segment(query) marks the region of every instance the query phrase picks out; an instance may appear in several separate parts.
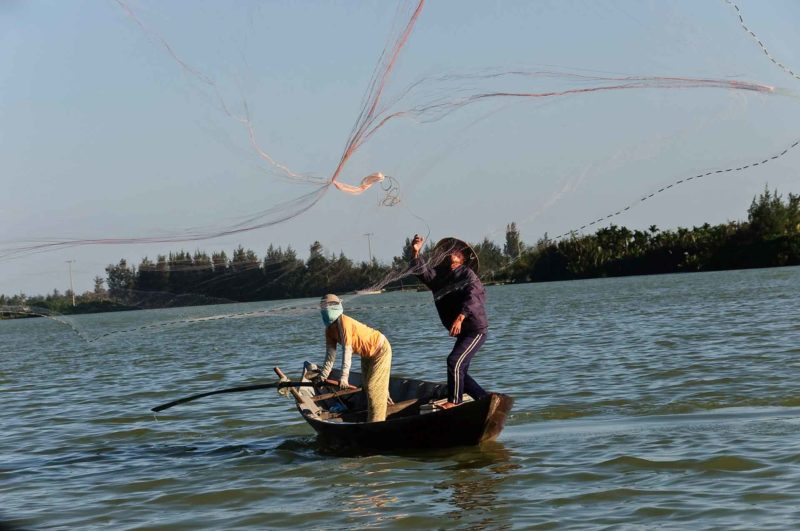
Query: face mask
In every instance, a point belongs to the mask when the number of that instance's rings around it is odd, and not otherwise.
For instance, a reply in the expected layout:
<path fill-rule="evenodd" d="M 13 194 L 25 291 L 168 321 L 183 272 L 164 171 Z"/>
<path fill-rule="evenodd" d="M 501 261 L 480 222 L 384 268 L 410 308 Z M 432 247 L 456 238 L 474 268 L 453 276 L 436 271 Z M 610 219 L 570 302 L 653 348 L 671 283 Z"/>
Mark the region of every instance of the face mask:
<path fill-rule="evenodd" d="M 327 327 L 338 319 L 343 313 L 343 308 L 341 304 L 332 304 L 320 310 L 321 315 L 323 323 Z"/>

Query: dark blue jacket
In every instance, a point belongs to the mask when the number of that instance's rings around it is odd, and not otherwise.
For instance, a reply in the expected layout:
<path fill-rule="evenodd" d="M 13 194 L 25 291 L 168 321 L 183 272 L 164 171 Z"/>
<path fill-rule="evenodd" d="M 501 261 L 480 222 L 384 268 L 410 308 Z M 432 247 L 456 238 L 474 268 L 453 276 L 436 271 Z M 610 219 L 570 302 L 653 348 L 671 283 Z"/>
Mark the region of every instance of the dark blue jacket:
<path fill-rule="evenodd" d="M 486 333 L 488 329 L 488 322 L 485 309 L 485 289 L 476 274 L 469 268 L 463 265 L 451 271 L 448 267 L 431 268 L 420 258 L 416 258 L 411 261 L 412 270 L 419 280 L 425 284 L 433 293 L 435 304 L 441 321 L 444 327 L 449 330 L 459 313 L 463 313 L 465 317 L 461 329 L 461 335 Z"/>

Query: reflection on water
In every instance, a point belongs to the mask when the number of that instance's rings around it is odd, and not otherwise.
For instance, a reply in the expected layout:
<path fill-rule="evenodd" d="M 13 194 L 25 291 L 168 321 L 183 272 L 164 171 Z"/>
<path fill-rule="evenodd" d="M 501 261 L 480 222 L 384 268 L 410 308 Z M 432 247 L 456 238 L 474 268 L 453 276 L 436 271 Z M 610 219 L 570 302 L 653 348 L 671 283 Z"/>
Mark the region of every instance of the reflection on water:
<path fill-rule="evenodd" d="M 513 468 L 511 451 L 502 443 L 497 441 L 492 441 L 484 443 L 477 447 L 462 447 L 458 453 L 451 454 L 455 464 L 445 468 L 456 470 L 492 468 L 495 469 L 501 469 L 506 466 Z"/>
<path fill-rule="evenodd" d="M 400 500 L 397 496 L 389 493 L 389 489 L 380 484 L 375 484 L 365 483 L 364 487 L 369 493 L 359 492 L 348 493 L 343 497 L 340 509 L 344 514 L 351 518 L 371 522 L 375 525 L 380 525 L 387 521 L 391 521 L 406 516 L 402 512 L 389 514 L 383 508 L 387 506 L 397 506 Z"/>
<path fill-rule="evenodd" d="M 438 489 L 449 489 L 451 493 L 451 503 L 458 508 L 451 511 L 447 515 L 452 521 L 467 525 L 472 529 L 509 529 L 512 523 L 507 519 L 508 512 L 502 510 L 504 504 L 498 501 L 498 492 L 505 477 L 497 477 L 487 472 L 468 473 L 460 472 L 446 482 L 436 484 Z"/>
<path fill-rule="evenodd" d="M 454 463 L 441 469 L 448 476 L 434 485 L 437 490 L 449 492 L 449 500 L 452 508 L 446 515 L 454 523 L 467 526 L 471 529 L 509 529 L 512 525 L 509 508 L 510 501 L 502 499 L 500 493 L 503 489 L 504 483 L 510 479 L 513 473 L 521 465 L 514 463 L 512 452 L 501 443 L 493 442 L 482 445 L 477 449 L 471 449 L 453 456 Z"/>

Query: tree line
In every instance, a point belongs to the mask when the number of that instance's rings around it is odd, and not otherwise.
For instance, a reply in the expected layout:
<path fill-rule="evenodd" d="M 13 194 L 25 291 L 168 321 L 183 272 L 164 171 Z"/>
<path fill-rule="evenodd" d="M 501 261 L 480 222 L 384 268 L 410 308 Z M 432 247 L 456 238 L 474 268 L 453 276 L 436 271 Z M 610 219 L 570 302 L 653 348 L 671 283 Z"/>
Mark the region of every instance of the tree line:
<path fill-rule="evenodd" d="M 634 275 L 800 265 L 800 195 L 789 194 L 787 200 L 765 188 L 763 193 L 753 198 L 745 221 L 661 231 L 655 225 L 646 230 L 632 230 L 614 225 L 599 229 L 592 235 L 573 235 L 555 242 L 545 235 L 532 246 L 524 243 L 515 223 L 507 225 L 503 247 L 486 238 L 473 246 L 479 258 L 481 278 L 488 283 L 551 281 Z M 294 249 L 269 246 L 263 258 L 240 246 L 229 257 L 224 251 L 212 253 L 179 251 L 142 260 L 135 267 L 123 259 L 106 267 L 106 278 L 96 277 L 93 290 L 76 296 L 74 307 L 70 291 L 34 297 L 0 295 L 0 318 L 15 315 L 14 307 L 29 307 L 57 313 L 79 313 L 120 309 L 147 308 L 228 302 L 242 302 L 317 296 L 328 292 L 345 293 L 378 285 L 384 289 L 423 289 L 415 278 L 402 275 L 411 256 L 411 241 L 407 238 L 400 253 L 388 265 L 375 260 L 356 263 L 342 254 L 326 254 L 321 243 L 316 241 L 310 246 L 307 260 L 300 259 Z"/>
<path fill-rule="evenodd" d="M 519 260 L 511 266 L 508 278 L 515 281 L 548 281 L 634 275 L 708 271 L 800 265 L 800 195 L 790 194 L 785 201 L 776 191 L 772 192 L 765 188 L 764 192 L 753 199 L 747 213 L 749 218 L 744 222 L 734 221 L 712 226 L 707 223 L 699 227 L 660 231 L 655 225 L 645 231 L 631 230 L 613 225 L 599 229 L 592 235 L 573 237 L 554 242 L 544 237 L 532 248 L 525 251 Z"/>

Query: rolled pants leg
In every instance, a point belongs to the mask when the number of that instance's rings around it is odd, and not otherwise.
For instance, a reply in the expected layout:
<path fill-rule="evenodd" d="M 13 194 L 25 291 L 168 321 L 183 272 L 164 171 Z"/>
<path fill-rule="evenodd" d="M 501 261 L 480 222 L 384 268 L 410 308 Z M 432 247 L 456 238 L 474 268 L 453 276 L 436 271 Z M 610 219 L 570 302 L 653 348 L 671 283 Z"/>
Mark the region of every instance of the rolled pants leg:
<path fill-rule="evenodd" d="M 447 359 L 448 387 L 448 400 L 455 404 L 462 403 L 462 394 L 467 393 L 475 399 L 479 399 L 487 394 L 467 373 L 471 360 L 486 340 L 486 334 L 475 334 L 470 336 L 465 335 L 457 337 L 454 347 Z"/>
<path fill-rule="evenodd" d="M 389 342 L 385 340 L 380 353 L 371 358 L 361 357 L 362 374 L 364 378 L 363 384 L 367 396 L 368 408 L 367 422 L 374 422 L 384 421 L 386 417 L 389 394 L 388 390 L 391 365 L 392 351 Z"/>

